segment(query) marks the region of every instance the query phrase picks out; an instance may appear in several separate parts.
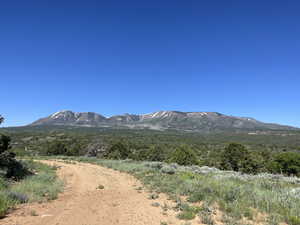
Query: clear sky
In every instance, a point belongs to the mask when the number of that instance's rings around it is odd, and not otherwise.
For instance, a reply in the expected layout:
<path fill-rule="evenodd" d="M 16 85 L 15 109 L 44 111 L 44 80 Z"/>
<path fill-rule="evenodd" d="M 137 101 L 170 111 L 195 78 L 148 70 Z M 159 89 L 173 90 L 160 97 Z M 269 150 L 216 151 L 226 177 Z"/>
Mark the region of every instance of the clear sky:
<path fill-rule="evenodd" d="M 107 116 L 126 113 L 146 113 L 161 110 L 200 111 L 215 111 L 231 115 L 252 117 L 264 121 L 300 126 L 300 0 L 253 0 L 249 1 L 235 0 L 212 0 L 208 1 L 192 0 L 134 0 L 97 1 L 83 0 L 35 0 L 11 0 L 0 2 L 0 113 L 7 117 L 4 126 L 13 126 L 24 125 L 57 111 L 67 109 L 75 111 L 93 111 Z"/>

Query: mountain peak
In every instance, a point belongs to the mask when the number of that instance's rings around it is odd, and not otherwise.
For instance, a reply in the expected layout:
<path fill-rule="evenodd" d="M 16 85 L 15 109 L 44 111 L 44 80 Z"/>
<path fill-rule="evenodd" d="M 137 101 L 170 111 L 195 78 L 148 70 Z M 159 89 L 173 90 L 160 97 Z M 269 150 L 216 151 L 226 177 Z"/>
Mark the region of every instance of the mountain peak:
<path fill-rule="evenodd" d="M 234 132 L 247 131 L 290 130 L 300 130 L 297 128 L 275 124 L 264 123 L 249 117 L 241 117 L 229 116 L 216 112 L 191 112 L 169 111 L 159 111 L 141 115 L 130 114 L 126 113 L 122 115 L 117 115 L 107 118 L 99 114 L 92 112 L 74 112 L 70 110 L 63 110 L 52 114 L 48 117 L 40 119 L 31 124 L 32 126 L 39 125 L 53 125 L 76 126 L 103 127 L 133 128 L 138 129 L 144 128 L 153 129 L 158 129 L 162 130 L 169 129 L 184 131 L 207 132 L 211 132 L 234 131 Z"/>
<path fill-rule="evenodd" d="M 74 115 L 75 113 L 69 110 L 63 110 L 56 112 L 49 116 L 52 118 L 57 118 L 61 116 Z"/>

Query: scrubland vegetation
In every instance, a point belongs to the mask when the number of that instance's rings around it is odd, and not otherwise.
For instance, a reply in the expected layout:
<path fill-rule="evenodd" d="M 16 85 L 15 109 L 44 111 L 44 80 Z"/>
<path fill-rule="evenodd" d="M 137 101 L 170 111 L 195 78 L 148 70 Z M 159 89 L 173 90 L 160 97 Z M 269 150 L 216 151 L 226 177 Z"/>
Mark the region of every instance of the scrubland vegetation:
<path fill-rule="evenodd" d="M 36 127 L 16 129 L 1 129 L 7 136 L 2 136 L 2 146 L 5 146 L 5 140 L 9 142 L 8 134 L 12 140 L 12 148 L 9 153 L 5 151 L 11 162 L 16 163 L 15 155 L 25 158 L 49 157 L 68 161 L 73 160 L 97 164 L 132 174 L 142 181 L 154 193 L 167 193 L 176 203 L 174 210 L 178 210 L 178 218 L 185 220 L 191 220 L 198 217 L 204 224 L 267 224 L 271 225 L 283 223 L 294 225 L 300 224 L 300 150 L 300 134 L 296 132 L 286 133 L 272 133 L 260 135 L 236 134 L 213 134 L 209 135 L 188 133 L 179 133 L 170 131 L 162 132 L 143 130 L 137 131 L 129 130 L 94 129 L 59 127 Z M 24 174 L 19 177 L 8 174 L 12 172 L 6 165 L 6 172 L 0 180 L 0 214 L 4 215 L 7 209 L 19 202 L 38 201 L 45 199 L 53 199 L 62 188 L 62 184 L 55 178 L 55 169 L 31 162 L 25 171 L 39 171 L 37 175 Z M 11 181 L 14 179 L 19 181 L 16 183 Z"/>
<path fill-rule="evenodd" d="M 63 183 L 57 179 L 55 171 L 56 168 L 52 167 L 30 160 L 17 160 L 14 153 L 10 151 L 10 138 L 5 135 L 0 135 L 0 218 L 4 216 L 8 210 L 13 208 L 16 204 L 36 201 L 40 202 L 47 200 L 55 199 L 63 187 Z M 0 122 L 2 122 L 1 115 L 0 117 Z"/>
<path fill-rule="evenodd" d="M 16 181 L 9 179 L 0 176 L 0 217 L 4 217 L 8 210 L 13 208 L 16 204 L 31 202 L 42 202 L 48 200 L 52 200 L 56 198 L 59 192 L 63 191 L 63 182 L 57 178 L 56 173 L 56 168 L 48 166 L 44 164 L 26 160 L 21 162 L 32 174 L 27 176 L 20 180 Z"/>
<path fill-rule="evenodd" d="M 178 210 L 178 218 L 185 220 L 189 220 L 193 219 L 197 216 L 206 224 L 214 224 L 218 223 L 225 224 L 275 224 L 284 223 L 294 225 L 300 224 L 300 178 L 264 173 L 253 175 L 245 174 L 240 172 L 220 170 L 212 167 L 186 166 L 182 166 L 175 163 L 151 162 L 140 162 L 129 160 L 107 160 L 84 157 L 56 157 L 56 159 L 71 160 L 96 164 L 132 174 L 142 181 L 149 190 L 158 193 L 167 193 L 177 204 L 174 210 Z M 222 215 L 220 218 L 216 219 L 216 215 Z"/>

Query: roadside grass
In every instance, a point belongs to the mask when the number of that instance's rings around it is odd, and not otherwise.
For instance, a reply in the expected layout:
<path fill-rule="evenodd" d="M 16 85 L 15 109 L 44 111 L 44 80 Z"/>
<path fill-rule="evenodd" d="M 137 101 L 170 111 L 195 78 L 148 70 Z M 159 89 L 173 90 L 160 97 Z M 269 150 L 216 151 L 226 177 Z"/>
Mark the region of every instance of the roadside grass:
<path fill-rule="evenodd" d="M 33 175 L 28 176 L 19 182 L 14 182 L 5 180 L 4 178 L 0 177 L 0 217 L 4 217 L 9 209 L 11 209 L 17 204 L 31 202 L 41 202 L 57 198 L 58 193 L 63 190 L 63 182 L 57 178 L 56 173 L 56 168 L 41 163 L 35 162 L 31 160 L 24 160 L 23 162 L 29 170 L 33 172 Z"/>
<path fill-rule="evenodd" d="M 206 224 L 216 224 L 212 216 L 219 211 L 223 216 L 222 221 L 216 221 L 222 224 L 264 224 L 273 225 L 283 223 L 293 225 L 300 225 L 300 178 L 292 177 L 285 177 L 281 175 L 264 174 L 252 175 L 243 174 L 231 171 L 222 171 L 215 168 L 192 166 L 180 166 L 176 164 L 169 164 L 158 162 L 137 162 L 130 160 L 105 160 L 93 158 L 79 157 L 56 157 L 56 159 L 91 163 L 96 164 L 124 172 L 130 173 L 143 182 L 146 187 L 152 191 L 167 193 L 173 200 L 177 202 L 178 218 L 186 220 L 194 219 L 197 215 Z M 186 201 L 182 201 L 183 196 Z M 196 204 L 201 206 L 196 208 Z"/>

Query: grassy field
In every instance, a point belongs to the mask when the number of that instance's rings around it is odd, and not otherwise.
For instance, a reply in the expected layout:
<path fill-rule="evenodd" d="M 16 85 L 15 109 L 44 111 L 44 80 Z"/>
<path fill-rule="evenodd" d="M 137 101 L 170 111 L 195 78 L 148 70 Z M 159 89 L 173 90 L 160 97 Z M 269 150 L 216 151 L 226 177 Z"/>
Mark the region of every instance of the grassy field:
<path fill-rule="evenodd" d="M 0 177 L 0 217 L 4 217 L 8 210 L 13 208 L 17 204 L 31 202 L 41 202 L 54 199 L 57 197 L 58 193 L 62 191 L 63 187 L 63 182 L 57 178 L 56 173 L 56 167 L 51 167 L 41 163 L 30 161 L 32 160 L 27 160 L 22 162 L 33 172 L 33 175 L 28 176 L 24 179 L 19 182 L 12 182 Z"/>
<path fill-rule="evenodd" d="M 167 193 L 178 205 L 173 209 L 178 211 L 178 218 L 185 220 L 190 220 L 196 217 L 201 219 L 203 224 L 224 224 L 228 225 L 249 224 L 264 224 L 273 225 L 283 223 L 283 224 L 300 225 L 300 178 L 268 174 L 248 175 L 230 171 L 222 171 L 215 168 L 192 166 L 180 166 L 176 164 L 167 164 L 159 162 L 138 162 L 127 160 L 120 161 L 78 157 L 57 157 L 68 161 L 73 160 L 96 164 L 132 174 L 143 182 L 149 190 L 159 193 Z"/>

